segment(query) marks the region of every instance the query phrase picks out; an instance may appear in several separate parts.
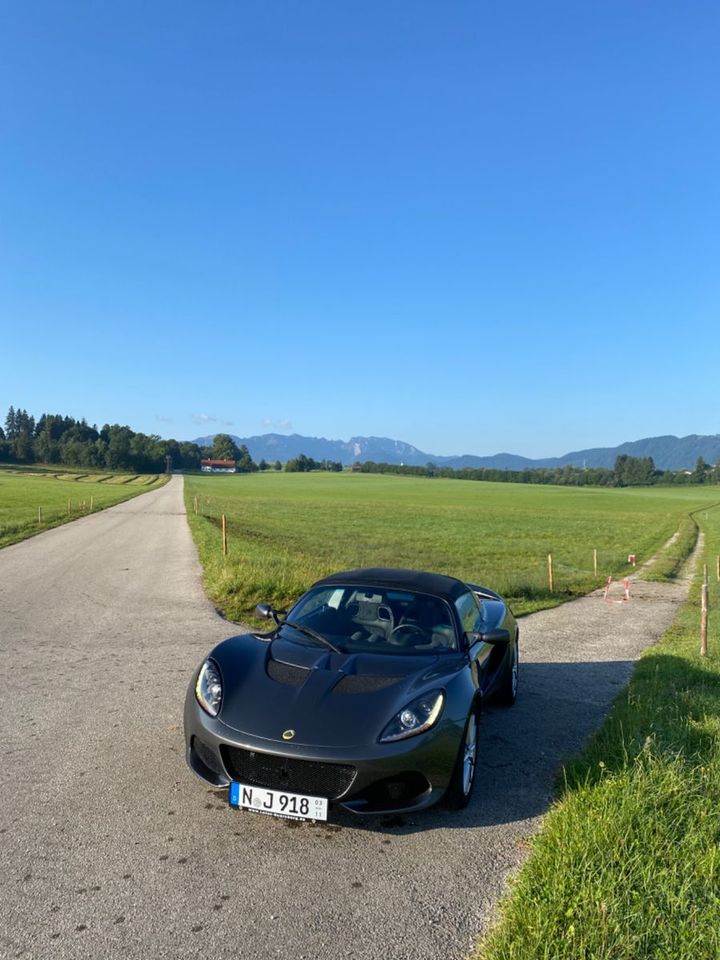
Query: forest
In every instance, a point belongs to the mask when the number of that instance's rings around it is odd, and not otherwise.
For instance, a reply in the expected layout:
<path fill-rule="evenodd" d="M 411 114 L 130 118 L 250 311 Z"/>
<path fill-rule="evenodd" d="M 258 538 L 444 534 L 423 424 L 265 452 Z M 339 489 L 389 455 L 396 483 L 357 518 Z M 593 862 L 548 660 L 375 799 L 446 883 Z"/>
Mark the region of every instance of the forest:
<path fill-rule="evenodd" d="M 213 454 L 192 443 L 163 439 L 157 435 L 147 435 L 118 424 L 99 426 L 59 414 L 42 414 L 37 420 L 24 409 L 11 406 L 6 417 L 4 428 L 0 426 L 0 462 L 25 464 L 40 463 L 125 471 L 156 473 L 165 471 L 169 455 L 172 469 L 199 469 L 201 457 Z"/>

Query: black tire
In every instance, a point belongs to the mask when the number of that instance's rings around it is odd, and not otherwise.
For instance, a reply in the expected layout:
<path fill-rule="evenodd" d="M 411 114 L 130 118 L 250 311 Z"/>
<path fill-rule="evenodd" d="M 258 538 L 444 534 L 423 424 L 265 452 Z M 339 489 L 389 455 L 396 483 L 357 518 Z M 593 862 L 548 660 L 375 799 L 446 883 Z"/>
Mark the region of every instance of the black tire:
<path fill-rule="evenodd" d="M 450 782 L 445 795 L 445 802 L 450 809 L 459 810 L 467 806 L 471 798 L 476 778 L 478 750 L 479 709 L 474 705 L 466 722 Z M 468 737 L 471 730 L 474 737 L 471 759 L 467 753 Z M 471 760 L 471 770 L 468 775 L 466 760 Z"/>
<path fill-rule="evenodd" d="M 508 661 L 497 696 L 497 701 L 501 704 L 507 706 L 511 706 L 516 702 L 518 685 L 519 657 L 519 635 L 516 635 L 515 641 L 511 646 L 508 652 Z"/>

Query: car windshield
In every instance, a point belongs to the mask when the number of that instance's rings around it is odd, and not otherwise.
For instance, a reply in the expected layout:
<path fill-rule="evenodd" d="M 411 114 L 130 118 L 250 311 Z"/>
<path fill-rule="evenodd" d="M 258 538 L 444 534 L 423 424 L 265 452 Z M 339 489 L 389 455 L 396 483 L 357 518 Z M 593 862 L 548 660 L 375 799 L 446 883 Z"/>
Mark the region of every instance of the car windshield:
<path fill-rule="evenodd" d="M 319 586 L 305 594 L 289 613 L 287 620 L 323 636 L 343 653 L 417 654 L 428 653 L 436 654 L 457 653 L 458 644 L 449 606 L 439 598 L 419 593 L 382 587 L 350 585 L 344 586 Z M 320 645 L 319 641 L 306 634 L 287 626 L 281 628 L 282 638 L 308 645 Z"/>

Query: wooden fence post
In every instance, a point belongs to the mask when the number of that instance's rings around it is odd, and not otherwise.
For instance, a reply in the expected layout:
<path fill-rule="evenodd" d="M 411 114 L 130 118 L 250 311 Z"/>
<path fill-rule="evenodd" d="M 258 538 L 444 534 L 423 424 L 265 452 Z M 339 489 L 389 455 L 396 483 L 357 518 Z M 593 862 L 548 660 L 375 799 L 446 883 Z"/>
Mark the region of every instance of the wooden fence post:
<path fill-rule="evenodd" d="M 39 526 L 42 522 L 42 509 L 39 505 L 38 510 L 38 524 Z"/>
<path fill-rule="evenodd" d="M 719 583 L 720 581 L 720 556 L 719 554 L 716 558 L 716 578 Z"/>
<path fill-rule="evenodd" d="M 70 513 L 71 515 L 71 501 L 72 500 L 68 499 L 67 510 L 69 515 Z"/>
<path fill-rule="evenodd" d="M 594 576 L 597 577 L 598 570 L 597 569 L 597 548 L 593 549 L 593 564 Z"/>
<path fill-rule="evenodd" d="M 93 511 L 94 505 L 94 495 L 91 495 L 90 500 L 90 511 Z"/>
<path fill-rule="evenodd" d="M 700 640 L 700 655 L 703 657 L 707 656 L 707 640 L 708 618 L 708 594 L 707 567 L 705 567 L 705 577 L 702 585 L 701 600 L 701 617 Z"/>
<path fill-rule="evenodd" d="M 226 515 L 222 513 L 222 535 L 223 555 L 227 556 L 228 551 L 227 532 L 227 526 Z"/>
<path fill-rule="evenodd" d="M 548 578 L 549 590 L 551 593 L 554 592 L 554 587 L 553 564 L 552 555 L 550 552 L 548 555 Z"/>

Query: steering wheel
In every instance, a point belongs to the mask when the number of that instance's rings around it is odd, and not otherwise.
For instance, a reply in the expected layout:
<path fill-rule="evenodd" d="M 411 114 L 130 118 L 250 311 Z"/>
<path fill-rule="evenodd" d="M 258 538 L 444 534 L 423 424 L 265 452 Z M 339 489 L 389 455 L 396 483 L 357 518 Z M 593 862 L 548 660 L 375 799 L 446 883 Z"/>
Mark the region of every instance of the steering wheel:
<path fill-rule="evenodd" d="M 389 643 L 402 646 L 414 645 L 427 642 L 427 636 L 425 631 L 420 627 L 414 624 L 407 623 L 400 625 L 392 630 L 388 638 Z"/>

